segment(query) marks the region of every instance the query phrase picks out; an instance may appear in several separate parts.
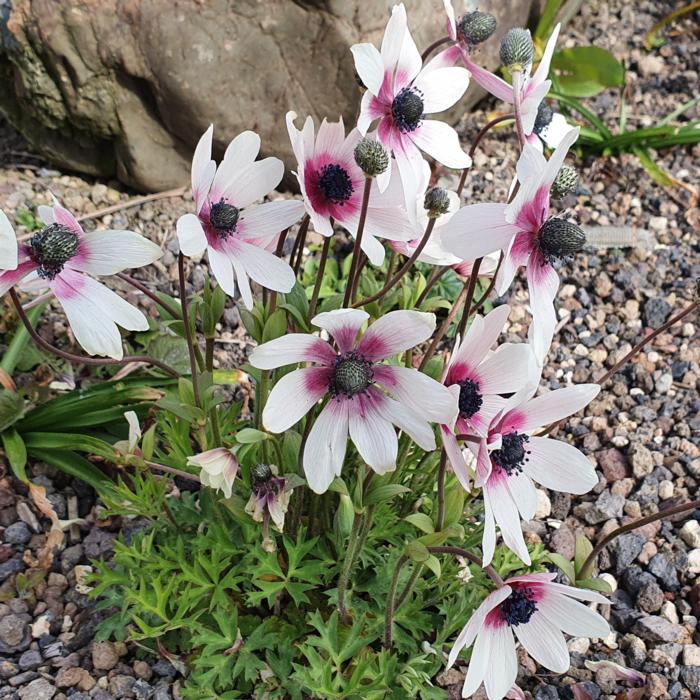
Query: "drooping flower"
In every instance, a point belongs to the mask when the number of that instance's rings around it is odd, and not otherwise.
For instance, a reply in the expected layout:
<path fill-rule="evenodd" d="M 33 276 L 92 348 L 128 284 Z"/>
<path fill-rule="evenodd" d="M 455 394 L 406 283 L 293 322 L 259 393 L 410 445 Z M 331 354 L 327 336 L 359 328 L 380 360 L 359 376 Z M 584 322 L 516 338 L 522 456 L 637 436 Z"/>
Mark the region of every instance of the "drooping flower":
<path fill-rule="evenodd" d="M 239 466 L 234 454 L 230 449 L 221 447 L 209 450 L 187 458 L 187 466 L 195 466 L 201 470 L 199 476 L 202 484 L 216 490 L 221 490 L 226 498 L 231 498 L 233 483 L 238 472 Z"/>
<path fill-rule="evenodd" d="M 425 118 L 427 114 L 439 113 L 453 106 L 462 96 L 468 87 L 469 75 L 467 70 L 453 65 L 460 53 L 450 48 L 435 57 L 423 67 L 421 56 L 408 29 L 405 6 L 401 4 L 394 6 L 383 39 L 380 52 L 370 43 L 356 44 L 351 48 L 357 72 L 367 89 L 362 100 L 358 128 L 362 134 L 366 133 L 373 121 L 379 119 L 377 136 L 383 145 L 394 154 L 401 177 L 406 201 L 410 206 L 417 194 L 423 151 L 447 167 L 461 169 L 470 165 L 472 159 L 461 149 L 456 131 L 446 123 Z M 379 187 L 384 190 L 389 178 L 389 172 L 379 176 Z"/>
<path fill-rule="evenodd" d="M 517 166 L 520 187 L 512 204 L 484 203 L 466 206 L 454 214 L 443 230 L 442 240 L 447 250 L 464 259 L 475 259 L 500 248 L 505 257 L 497 278 L 497 291 L 500 296 L 508 289 L 519 266 L 527 266 L 528 286 L 533 317 L 532 340 L 535 355 L 541 364 L 549 349 L 556 324 L 556 316 L 553 303 L 559 284 L 558 275 L 552 263 L 577 251 L 585 240 L 583 232 L 576 226 L 562 219 L 550 218 L 550 190 L 562 165 L 568 150 L 578 136 L 578 128 L 570 131 L 548 160 L 535 148 L 526 144 Z"/>
<path fill-rule="evenodd" d="M 332 221 L 344 227 L 353 237 L 357 236 L 366 176 L 355 160 L 354 150 L 363 137 L 356 128 L 346 136 L 342 119 L 334 124 L 323 120 L 315 137 L 313 119 L 308 116 L 301 131 L 294 126 L 295 113 L 290 111 L 287 115 L 287 127 L 297 163 L 297 176 L 307 212 L 316 231 L 326 237 L 333 235 Z M 378 265 L 383 262 L 385 251 L 377 237 L 392 240 L 405 240 L 411 236 L 410 222 L 404 211 L 398 175 L 394 175 L 395 183 L 383 192 L 378 191 L 377 178 L 373 179 L 361 247 L 373 265 Z"/>
<path fill-rule="evenodd" d="M 537 508 L 536 482 L 549 489 L 574 494 L 585 494 L 599 482 L 594 467 L 581 452 L 568 443 L 548 437 L 532 435 L 536 430 L 577 412 L 589 404 L 601 390 L 598 384 L 582 384 L 557 390 L 532 398 L 519 392 L 509 399 L 507 404 L 490 424 L 486 437 L 477 444 L 467 443 L 476 457 L 476 483 L 483 488 L 484 510 L 483 560 L 486 565 L 492 561 L 496 543 L 496 523 L 499 527 L 505 544 L 524 562 L 530 565 L 530 558 L 520 525 L 521 518 L 527 521 L 533 518 Z M 526 392 L 532 396 L 534 388 Z"/>
<path fill-rule="evenodd" d="M 280 233 L 298 220 L 303 215 L 303 204 L 296 200 L 275 201 L 257 205 L 253 204 L 276 188 L 285 173 L 281 159 L 271 157 L 256 161 L 260 146 L 260 137 L 252 131 L 244 131 L 231 141 L 218 168 L 212 157 L 213 126 L 210 126 L 200 139 L 194 153 L 191 174 L 195 211 L 181 216 L 177 223 L 177 233 L 182 253 L 188 256 L 200 256 L 206 249 L 212 272 L 225 292 L 233 297 L 237 283 L 243 303 L 249 310 L 254 305 L 249 278 L 266 288 L 286 293 L 294 286 L 295 276 L 290 266 L 267 249 Z"/>
<path fill-rule="evenodd" d="M 516 344 L 508 343 L 502 345 L 494 352 L 490 351 L 504 327 L 511 308 L 505 305 L 496 308 L 484 317 L 476 314 L 464 338 L 450 359 L 443 382 L 454 393 L 458 400 L 459 413 L 454 427 L 447 425 L 441 425 L 442 439 L 453 469 L 464 487 L 469 490 L 469 479 L 467 466 L 456 436 L 460 434 L 475 434 L 485 438 L 494 417 L 508 404 L 501 394 L 511 394 L 521 389 L 539 376 L 530 347 L 527 343 Z"/>
<path fill-rule="evenodd" d="M 554 583 L 555 573 L 537 573 L 512 578 L 486 598 L 472 616 L 459 635 L 449 655 L 448 668 L 454 664 L 461 650 L 474 644 L 461 696 L 467 698 L 474 694 L 483 682 L 489 700 L 503 700 L 514 685 L 517 675 L 516 638 L 529 654 L 544 667 L 557 673 L 565 673 L 571 665 L 564 634 L 585 637 L 606 637 L 611 629 L 605 619 L 583 602 L 610 604 L 607 599 L 595 592 Z"/>
<path fill-rule="evenodd" d="M 252 492 L 245 509 L 256 522 L 267 523 L 270 518 L 279 532 L 283 532 L 285 516 L 291 495 L 288 480 L 277 475 L 275 467 L 264 464 L 258 464 L 251 469 Z"/>
<path fill-rule="evenodd" d="M 335 477 L 340 475 L 345 456 L 348 433 L 363 460 L 376 472 L 382 474 L 396 468 L 397 440 L 394 425 L 404 431 L 425 450 L 435 450 L 435 438 L 428 421 L 451 424 L 456 414 L 456 400 L 446 387 L 414 369 L 379 362 L 428 339 L 435 328 L 435 315 L 414 311 L 393 311 L 376 320 L 357 341 L 357 334 L 370 316 L 360 309 L 340 309 L 317 315 L 311 322 L 331 335 L 337 346 L 337 352 L 329 343 L 315 335 L 291 334 L 265 343 L 253 351 L 249 360 L 255 367 L 266 370 L 303 362 L 312 362 L 314 366 L 298 369 L 282 377 L 272 389 L 262 416 L 265 427 L 273 433 L 284 432 L 296 423 L 324 398 L 329 397 L 310 431 L 303 455 L 303 464 L 309 486 L 317 493 L 324 493 Z"/>
<path fill-rule="evenodd" d="M 119 230 L 98 230 L 86 233 L 71 213 L 60 205 L 54 197 L 53 207 L 39 206 L 38 211 L 46 227 L 33 234 L 26 244 L 18 245 L 14 231 L 6 215 L 0 211 L 0 296 L 19 283 L 48 287 L 62 305 L 77 341 L 90 355 L 103 355 L 116 359 L 123 358 L 122 341 L 118 326 L 135 331 L 148 329 L 148 322 L 143 313 L 114 292 L 96 281 L 91 275 L 112 275 L 125 269 L 140 267 L 152 263 L 163 254 L 159 247 L 135 232 Z"/>

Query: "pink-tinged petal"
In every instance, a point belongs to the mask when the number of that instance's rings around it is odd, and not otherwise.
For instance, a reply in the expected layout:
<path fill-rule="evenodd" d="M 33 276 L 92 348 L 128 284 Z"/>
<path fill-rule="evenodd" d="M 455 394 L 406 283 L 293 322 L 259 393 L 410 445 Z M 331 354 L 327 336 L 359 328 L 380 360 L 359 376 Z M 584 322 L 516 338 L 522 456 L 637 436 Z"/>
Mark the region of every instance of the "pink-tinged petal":
<path fill-rule="evenodd" d="M 238 173 L 237 177 L 220 193 L 212 193 L 212 200 L 217 199 L 221 196 L 227 199 L 239 209 L 246 207 L 265 196 L 275 189 L 282 179 L 284 172 L 284 164 L 279 158 L 271 157 L 253 163 Z"/>
<path fill-rule="evenodd" d="M 467 332 L 465 338 L 456 354 L 456 360 L 475 368 L 484 360 L 489 350 L 496 342 L 505 326 L 511 309 L 507 304 L 495 308 L 482 319 L 477 315 Z"/>
<path fill-rule="evenodd" d="M 602 616 L 585 605 L 566 596 L 550 592 L 546 586 L 547 594 L 537 603 L 545 617 L 567 634 L 579 637 L 606 638 L 610 632 L 610 626 Z"/>
<path fill-rule="evenodd" d="M 468 467 L 461 448 L 452 430 L 445 424 L 440 426 L 443 445 L 451 466 L 461 485 L 467 491 L 471 489 Z"/>
<path fill-rule="evenodd" d="M 519 233 L 511 240 L 510 245 L 503 250 L 504 259 L 496 279 L 496 289 L 499 296 L 504 295 L 511 285 L 519 267 L 527 264 L 531 253 L 530 247 L 523 242 L 519 242 L 521 238 L 527 238 L 527 234 Z"/>
<path fill-rule="evenodd" d="M 37 264 L 29 260 L 19 264 L 15 269 L 0 272 L 0 296 L 4 295 L 10 288 L 20 283 L 25 276 L 29 275 L 32 271 L 37 269 Z"/>
<path fill-rule="evenodd" d="M 205 201 L 216 172 L 216 165 L 212 158 L 212 149 L 213 125 L 210 125 L 200 139 L 195 149 L 192 162 L 191 177 L 191 181 L 196 213 L 199 213 Z"/>
<path fill-rule="evenodd" d="M 489 613 L 501 604 L 511 594 L 512 590 L 508 585 L 506 585 L 495 590 L 487 596 L 471 617 L 460 633 L 453 646 L 450 652 L 447 663 L 447 668 L 452 667 L 462 649 L 470 647 L 480 631 L 484 631 L 486 619 Z"/>
<path fill-rule="evenodd" d="M 350 400 L 339 398 L 330 400 L 323 409 L 311 429 L 304 451 L 303 464 L 307 482 L 312 491 L 318 494 L 325 493 L 335 477 L 340 476 L 345 457 L 348 437 Z"/>
<path fill-rule="evenodd" d="M 592 602 L 605 605 L 610 605 L 610 601 L 600 594 L 594 591 L 581 588 L 576 588 L 562 584 L 551 582 L 547 582 L 547 588 L 557 593 L 571 597 L 577 600 Z"/>
<path fill-rule="evenodd" d="M 83 234 L 81 239 L 78 254 L 69 260 L 66 266 L 81 271 L 96 275 L 113 275 L 125 269 L 131 269 L 149 265 L 162 256 L 162 249 L 140 234 L 131 231 L 117 230 L 99 230 Z"/>
<path fill-rule="evenodd" d="M 545 668 L 558 673 L 565 673 L 570 668 L 570 657 L 562 632 L 549 621 L 542 612 L 536 611 L 527 623 L 517 625 L 513 628 L 518 639 L 532 657 Z"/>
<path fill-rule="evenodd" d="M 458 45 L 454 45 L 449 47 L 438 53 L 424 66 L 421 72 L 421 76 L 425 76 L 427 74 L 439 69 L 453 66 L 462 59 L 462 55 L 463 51 L 462 47 Z"/>
<path fill-rule="evenodd" d="M 424 120 L 418 128 L 409 135 L 416 146 L 431 156 L 436 160 L 449 168 L 462 169 L 471 165 L 471 157 L 463 151 L 459 142 L 459 137 L 454 128 L 443 122 L 435 120 Z M 460 69 L 442 69 L 446 70 L 462 70 Z"/>
<path fill-rule="evenodd" d="M 393 7 L 391 16 L 387 24 L 381 46 L 381 54 L 385 68 L 393 73 L 398 63 L 407 28 L 407 18 L 405 8 L 402 3 Z"/>
<path fill-rule="evenodd" d="M 524 693 L 519 687 L 514 685 L 511 689 L 507 692 L 505 697 L 511 700 L 526 700 L 526 697 Z"/>
<path fill-rule="evenodd" d="M 434 433 L 428 422 L 421 416 L 400 403 L 382 394 L 378 390 L 371 388 L 371 393 L 375 396 L 377 407 L 382 417 L 389 421 L 411 437 L 423 450 L 431 451 L 436 448 Z"/>
<path fill-rule="evenodd" d="M 561 25 L 557 24 L 549 38 L 545 47 L 542 58 L 536 70 L 531 79 L 531 82 L 538 86 L 546 80 L 549 73 L 552 58 L 556 45 L 560 30 Z"/>
<path fill-rule="evenodd" d="M 533 371 L 534 359 L 530 345 L 526 343 L 518 344 L 505 344 L 499 347 L 494 353 L 481 363 L 478 369 L 478 378 L 482 394 L 508 394 L 514 392 L 522 386 L 525 380 Z"/>
<path fill-rule="evenodd" d="M 117 325 L 130 330 L 148 330 L 148 322 L 143 313 L 112 291 L 86 275 L 69 269 L 65 269 L 50 282 L 51 289 L 62 305 L 77 341 L 90 355 L 103 355 L 120 360 L 123 356 L 122 340 Z"/>
<path fill-rule="evenodd" d="M 507 248 L 510 243 L 519 230 L 516 226 L 506 220 L 505 215 L 506 205 L 497 203 L 482 203 L 463 207 L 454 214 L 441 230 L 442 241 L 447 251 L 464 260 L 474 260 L 497 250 Z"/>
<path fill-rule="evenodd" d="M 238 258 L 248 276 L 262 286 L 272 290 L 287 293 L 291 290 L 295 282 L 294 272 L 286 262 L 275 255 L 257 246 L 239 240 L 231 239 L 227 247 L 232 256 Z"/>
<path fill-rule="evenodd" d="M 381 88 L 384 77 L 384 65 L 381 55 L 374 45 L 367 43 L 360 43 L 352 46 L 351 51 L 354 61 L 356 71 L 368 91 L 374 95 L 378 95 Z"/>
<path fill-rule="evenodd" d="M 261 141 L 259 136 L 251 131 L 244 131 L 233 139 L 227 147 L 224 158 L 217 169 L 211 186 L 212 200 L 216 194 L 220 195 L 236 178 L 238 173 L 251 165 L 255 160 L 259 152 Z"/>
<path fill-rule="evenodd" d="M 454 41 L 456 38 L 456 21 L 454 9 L 451 0 L 443 0 L 444 7 L 447 17 L 447 29 L 449 37 Z"/>
<path fill-rule="evenodd" d="M 177 236 L 181 252 L 187 256 L 200 256 L 205 250 L 207 246 L 207 241 L 205 232 L 199 219 L 195 214 L 189 213 L 180 217 L 177 222 Z"/>
<path fill-rule="evenodd" d="M 366 359 L 372 362 L 390 357 L 406 350 L 428 339 L 435 329 L 436 321 L 434 314 L 409 310 L 392 311 L 381 317 L 369 327 L 358 344 L 357 349 Z"/>
<path fill-rule="evenodd" d="M 297 117 L 297 113 L 289 110 L 286 114 L 285 119 L 289 137 L 296 160 L 300 165 L 304 163 L 306 159 L 306 151 L 301 132 L 294 126 L 294 121 Z M 309 115 L 306 121 L 311 124 L 311 129 L 313 132 L 313 121 Z M 309 158 L 313 152 L 312 150 L 308 154 Z"/>
<path fill-rule="evenodd" d="M 473 432 L 479 437 L 486 438 L 488 434 L 489 427 L 495 418 L 503 409 L 506 401 L 499 396 L 485 394 L 482 398 L 482 404 L 478 412 L 466 421 Z"/>
<path fill-rule="evenodd" d="M 484 487 L 484 502 L 488 501 L 494 517 L 500 529 L 505 545 L 510 549 L 528 566 L 531 562 L 529 553 L 525 543 L 521 527 L 521 520 L 517 507 L 510 494 L 507 483 L 508 477 L 504 474 L 492 473 Z"/>
<path fill-rule="evenodd" d="M 532 584 L 548 584 L 554 580 L 557 576 L 557 573 L 547 572 L 525 574 L 520 576 L 510 577 L 507 579 L 507 583 L 511 585 L 517 582 Z"/>
<path fill-rule="evenodd" d="M 483 88 L 496 97 L 508 103 L 513 103 L 513 87 L 499 77 L 478 65 L 472 61 L 467 57 L 465 57 L 465 65 L 471 74 L 473 79 Z"/>
<path fill-rule="evenodd" d="M 517 178 L 520 183 L 524 183 L 539 177 L 546 167 L 547 160 L 542 153 L 535 145 L 528 144 L 522 151 L 516 165 Z"/>
<path fill-rule="evenodd" d="M 328 122 L 325 118 L 322 122 L 319 128 L 315 143 L 314 156 L 317 159 L 325 157 L 333 159 L 342 154 L 345 137 L 345 129 L 342 118 L 337 122 Z"/>
<path fill-rule="evenodd" d="M 226 294 L 234 298 L 236 290 L 233 267 L 230 257 L 225 253 L 211 246 L 208 250 L 208 257 L 211 270 L 216 280 Z"/>
<path fill-rule="evenodd" d="M 249 359 L 250 363 L 258 369 L 267 370 L 273 369 L 287 365 L 305 362 L 313 362 L 332 367 L 336 358 L 336 354 L 327 342 L 316 336 L 302 333 L 292 333 L 269 341 L 255 348 L 252 352 Z"/>
<path fill-rule="evenodd" d="M 510 411 L 503 421 L 503 432 L 509 432 L 513 430 L 520 432 L 529 432 L 576 413 L 589 404 L 600 392 L 600 386 L 596 384 L 580 384 L 575 386 L 554 390 L 530 400 L 523 405 Z"/>
<path fill-rule="evenodd" d="M 550 348 L 557 321 L 556 314 L 553 303 L 559 286 L 559 277 L 554 268 L 543 259 L 541 253 L 537 252 L 531 256 L 528 267 L 528 284 L 533 321 L 532 338 L 532 348 L 537 361 L 542 365 Z"/>
<path fill-rule="evenodd" d="M 514 473 L 506 480 L 506 485 L 513 501 L 516 505 L 522 519 L 528 521 L 533 519 L 536 511 L 538 502 L 537 491 L 530 477 L 525 473 Z"/>
<path fill-rule="evenodd" d="M 532 436 L 527 446 L 530 453 L 524 467 L 524 471 L 533 479 L 547 488 L 562 492 L 574 494 L 583 494 L 589 492 L 599 482 L 594 467 L 585 455 L 570 444 L 550 438 Z"/>
<path fill-rule="evenodd" d="M 490 502 L 484 498 L 484 529 L 482 539 L 482 558 L 484 566 L 490 565 L 494 557 L 497 538 L 495 518 L 493 512 Z"/>
<path fill-rule="evenodd" d="M 422 92 L 422 96 L 425 113 L 430 114 L 441 112 L 453 106 L 463 95 L 469 84 L 469 73 L 466 69 L 459 67 L 447 67 L 427 69 L 427 66 L 417 77 L 413 85 Z"/>
<path fill-rule="evenodd" d="M 482 487 L 487 483 L 492 471 L 492 465 L 486 440 L 481 440 L 478 446 L 476 454 L 476 474 L 475 483 L 477 487 Z"/>
<path fill-rule="evenodd" d="M 398 442 L 395 430 L 391 423 L 382 417 L 376 405 L 376 400 L 373 395 L 366 393 L 355 396 L 349 403 L 349 430 L 351 438 L 363 460 L 378 474 L 383 474 L 396 468 L 396 462 L 398 447 Z"/>
<path fill-rule="evenodd" d="M 265 203 L 247 208 L 242 213 L 237 226 L 237 233 L 247 239 L 266 238 L 278 234 L 298 221 L 304 215 L 304 203 L 298 200 L 283 200 Z"/>
<path fill-rule="evenodd" d="M 4 212 L 0 209 L 0 270 L 15 270 L 18 265 L 18 248 L 16 236 L 13 228 L 8 218 Z"/>
<path fill-rule="evenodd" d="M 316 315 L 311 321 L 312 324 L 328 332 L 337 343 L 340 353 L 346 353 L 354 348 L 357 335 L 360 329 L 369 319 L 369 314 L 361 309 L 338 309 Z"/>
<path fill-rule="evenodd" d="M 52 206 L 42 205 L 37 206 L 37 213 L 39 217 L 47 226 L 55 223 L 55 217 L 54 212 Z"/>
<path fill-rule="evenodd" d="M 368 89 L 364 94 L 361 100 L 360 112 L 356 126 L 358 130 L 364 137 L 375 118 L 372 108 L 372 103 L 375 98 L 373 94 Z M 379 175 L 380 179 L 385 175 Z"/>
<path fill-rule="evenodd" d="M 247 272 L 241 260 L 234 254 L 229 251 L 221 251 L 229 260 L 233 270 L 240 294 L 242 300 L 246 309 L 252 310 L 253 306 L 253 297 Z"/>
<path fill-rule="evenodd" d="M 420 72 L 422 65 L 422 57 L 407 26 L 401 48 L 401 49 L 394 79 L 394 91 L 397 92 L 412 82 Z"/>
<path fill-rule="evenodd" d="M 280 433 L 291 428 L 327 393 L 332 370 L 325 368 L 311 367 L 296 370 L 282 377 L 274 386 L 269 396 L 262 415 L 263 424 L 268 431 L 275 433 Z"/>
<path fill-rule="evenodd" d="M 484 681 L 484 687 L 489 698 L 503 698 L 516 681 L 518 666 L 512 629 L 506 624 L 488 630 L 491 636 L 490 645 L 490 663 L 488 663 Z"/>
<path fill-rule="evenodd" d="M 306 210 L 310 217 L 312 226 L 316 232 L 325 237 L 329 237 L 333 235 L 334 231 L 330 219 L 327 215 L 323 215 L 314 210 L 312 206 L 307 202 Z"/>

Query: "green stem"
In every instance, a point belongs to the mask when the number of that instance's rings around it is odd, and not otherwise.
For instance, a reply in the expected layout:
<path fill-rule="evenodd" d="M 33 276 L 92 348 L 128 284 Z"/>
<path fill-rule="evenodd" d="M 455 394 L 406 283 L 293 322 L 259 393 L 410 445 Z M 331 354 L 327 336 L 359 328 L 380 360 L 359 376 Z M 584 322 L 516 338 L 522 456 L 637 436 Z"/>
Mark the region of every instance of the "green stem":
<path fill-rule="evenodd" d="M 0 363 L 0 369 L 4 370 L 8 375 L 12 375 L 30 338 L 30 334 L 24 324 L 18 327 L 4 354 Z M 48 302 L 45 302 L 33 308 L 27 312 L 27 318 L 32 327 L 36 324 L 41 314 L 48 304 Z"/>
<path fill-rule="evenodd" d="M 184 256 L 181 251 L 178 256 L 178 266 L 179 284 L 182 316 L 191 369 L 191 377 L 195 402 L 198 409 L 202 406 L 199 386 L 198 369 L 194 347 L 195 345 L 192 330 L 190 323 L 188 303 L 186 289 L 186 283 L 184 263 Z"/>
<path fill-rule="evenodd" d="M 362 516 L 356 512 L 354 516 L 352 529 L 347 544 L 343 566 L 338 582 L 337 607 L 341 620 L 344 624 L 348 624 L 350 620 L 346 604 L 346 596 L 349 579 L 356 556 L 362 522 Z"/>
<path fill-rule="evenodd" d="M 205 367 L 207 372 L 213 377 L 214 367 L 214 350 L 215 338 L 205 338 Z M 215 447 L 219 447 L 222 446 L 222 442 L 218 414 L 218 410 L 216 406 L 214 406 L 209 413 L 212 428 L 212 432 L 214 439 Z"/>
<path fill-rule="evenodd" d="M 409 580 L 401 593 L 400 593 L 395 605 L 395 611 L 398 611 L 406 600 L 414 588 L 417 581 L 422 573 L 424 568 L 424 564 L 416 564 Z"/>
<path fill-rule="evenodd" d="M 444 525 L 445 509 L 445 483 L 446 477 L 447 455 L 443 447 L 441 454 L 438 472 L 437 486 L 438 490 L 438 510 L 436 526 L 436 531 L 438 532 L 442 531 Z"/>
<path fill-rule="evenodd" d="M 408 559 L 407 555 L 401 555 L 396 565 L 388 593 L 385 614 L 385 620 L 383 646 L 385 650 L 391 650 L 393 639 L 393 621 L 395 610 L 395 602 L 399 579 L 401 571 Z"/>

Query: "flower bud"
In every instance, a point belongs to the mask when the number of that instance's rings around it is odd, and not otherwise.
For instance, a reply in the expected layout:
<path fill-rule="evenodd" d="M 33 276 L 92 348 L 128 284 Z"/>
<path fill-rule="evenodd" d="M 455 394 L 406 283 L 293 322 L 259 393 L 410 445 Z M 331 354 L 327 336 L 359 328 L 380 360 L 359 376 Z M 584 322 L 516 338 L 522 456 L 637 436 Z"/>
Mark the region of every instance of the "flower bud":
<path fill-rule="evenodd" d="M 520 72 L 524 71 L 526 66 L 532 64 L 534 57 L 534 47 L 529 30 L 521 28 L 513 28 L 507 32 L 501 44 L 500 51 L 500 55 L 501 63 L 511 72 L 519 71 Z"/>
<path fill-rule="evenodd" d="M 457 36 L 459 40 L 469 45 L 476 45 L 485 41 L 493 34 L 497 26 L 497 20 L 493 15 L 478 11 L 474 11 L 465 14 L 459 21 L 457 28 Z"/>
<path fill-rule="evenodd" d="M 556 199 L 560 199 L 574 192 L 577 186 L 579 177 L 576 169 L 568 165 L 563 165 L 558 174 L 551 188 L 551 196 Z"/>
<path fill-rule="evenodd" d="M 449 198 L 447 190 L 441 187 L 434 187 L 427 190 L 424 201 L 424 208 L 427 210 L 429 218 L 437 218 L 447 212 L 449 207 Z"/>
<path fill-rule="evenodd" d="M 550 263 L 554 260 L 572 255 L 581 250 L 587 240 L 584 231 L 577 225 L 564 219 L 552 218 L 545 222 L 539 230 L 537 237 L 537 245 L 544 256 Z"/>
<path fill-rule="evenodd" d="M 382 144 L 377 140 L 365 137 L 356 146 L 354 152 L 354 157 L 356 163 L 368 177 L 375 177 L 386 171 L 389 163 L 389 157 L 388 153 Z"/>

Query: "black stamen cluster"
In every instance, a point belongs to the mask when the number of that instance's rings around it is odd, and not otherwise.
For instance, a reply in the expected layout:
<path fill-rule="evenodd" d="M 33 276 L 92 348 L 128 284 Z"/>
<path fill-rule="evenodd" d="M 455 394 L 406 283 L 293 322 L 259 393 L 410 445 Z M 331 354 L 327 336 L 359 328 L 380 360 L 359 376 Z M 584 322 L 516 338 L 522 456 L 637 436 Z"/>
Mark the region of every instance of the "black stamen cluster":
<path fill-rule="evenodd" d="M 424 199 L 424 208 L 427 210 L 429 218 L 437 218 L 448 212 L 450 202 L 448 191 L 441 187 L 432 187 L 426 191 Z"/>
<path fill-rule="evenodd" d="M 356 163 L 368 177 L 375 177 L 386 171 L 389 164 L 389 154 L 381 143 L 377 140 L 367 137 L 359 141 L 354 150 L 354 158 Z"/>
<path fill-rule="evenodd" d="M 537 244 L 544 257 L 550 264 L 555 261 L 575 254 L 582 249 L 586 241 L 585 232 L 577 225 L 564 219 L 552 218 L 545 222 L 539 230 L 537 237 Z"/>
<path fill-rule="evenodd" d="M 541 136 L 544 130 L 548 127 L 552 120 L 554 113 L 553 109 L 543 101 L 538 107 L 537 113 L 534 124 L 533 130 L 536 135 Z"/>
<path fill-rule="evenodd" d="M 352 351 L 344 355 L 337 357 L 329 385 L 329 391 L 333 397 L 342 395 L 350 398 L 364 391 L 369 387 L 373 380 L 372 364 L 354 351 Z"/>
<path fill-rule="evenodd" d="M 257 491 L 269 481 L 271 480 L 274 475 L 269 465 L 261 463 L 259 463 L 251 468 L 251 484 L 254 491 Z"/>
<path fill-rule="evenodd" d="M 502 438 L 502 444 L 501 448 L 492 452 L 491 455 L 493 462 L 502 469 L 509 475 L 522 472 L 522 468 L 525 462 L 529 460 L 527 456 L 531 451 L 525 449 L 525 443 L 529 441 L 529 437 L 524 434 L 514 432 L 506 434 Z"/>
<path fill-rule="evenodd" d="M 328 200 L 337 205 L 342 205 L 349 200 L 353 193 L 353 187 L 351 179 L 346 169 L 338 164 L 327 164 L 321 170 L 318 185 L 322 193 Z"/>
<path fill-rule="evenodd" d="M 408 86 L 402 89 L 396 96 L 393 101 L 391 110 L 393 119 L 396 125 L 402 133 L 412 132 L 419 126 L 424 113 L 424 104 L 422 95 L 417 88 Z"/>
<path fill-rule="evenodd" d="M 209 216 L 210 225 L 216 230 L 217 235 L 221 238 L 226 238 L 234 232 L 236 228 L 239 216 L 239 209 L 222 199 L 213 205 L 212 205 Z"/>
<path fill-rule="evenodd" d="M 53 280 L 61 271 L 67 261 L 77 253 L 79 246 L 79 240 L 77 234 L 70 229 L 55 222 L 32 236 L 29 242 L 32 258 L 39 266 L 37 272 L 41 278 Z"/>
<path fill-rule="evenodd" d="M 460 416 L 465 419 L 469 419 L 481 409 L 483 402 L 483 397 L 480 391 L 480 386 L 478 382 L 470 379 L 459 381 L 460 390 L 458 402 Z"/>
<path fill-rule="evenodd" d="M 537 610 L 537 605 L 534 599 L 534 592 L 530 587 L 516 588 L 511 594 L 499 607 L 504 620 L 512 627 L 521 624 L 526 624 Z"/>
<path fill-rule="evenodd" d="M 490 14 L 478 11 L 473 11 L 463 15 L 457 24 L 457 39 L 467 44 L 472 46 L 486 41 L 494 32 L 497 26 L 496 18 Z"/>

